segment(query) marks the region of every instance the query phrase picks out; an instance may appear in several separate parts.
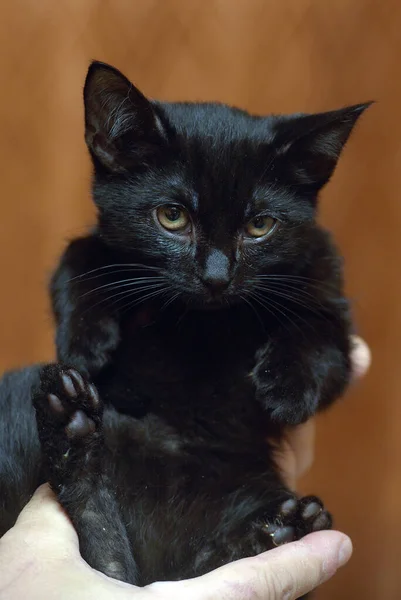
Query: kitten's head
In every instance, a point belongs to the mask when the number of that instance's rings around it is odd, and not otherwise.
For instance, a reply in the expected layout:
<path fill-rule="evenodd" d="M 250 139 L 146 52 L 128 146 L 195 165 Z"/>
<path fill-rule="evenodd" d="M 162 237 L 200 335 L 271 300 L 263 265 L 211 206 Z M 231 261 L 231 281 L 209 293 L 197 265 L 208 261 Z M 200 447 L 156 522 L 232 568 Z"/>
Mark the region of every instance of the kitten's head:
<path fill-rule="evenodd" d="M 127 257 L 160 270 L 171 290 L 190 302 L 207 306 L 219 305 L 246 297 L 261 276 L 274 273 L 301 273 L 309 257 L 316 251 L 324 252 L 315 221 L 317 196 L 332 174 L 340 154 L 358 118 L 369 104 L 363 104 L 321 114 L 259 117 L 221 104 L 163 103 L 146 99 L 118 70 L 96 61 L 89 69 L 84 90 L 85 106 L 86 141 L 94 163 L 94 199 L 99 211 L 99 230 L 105 241 Z"/>

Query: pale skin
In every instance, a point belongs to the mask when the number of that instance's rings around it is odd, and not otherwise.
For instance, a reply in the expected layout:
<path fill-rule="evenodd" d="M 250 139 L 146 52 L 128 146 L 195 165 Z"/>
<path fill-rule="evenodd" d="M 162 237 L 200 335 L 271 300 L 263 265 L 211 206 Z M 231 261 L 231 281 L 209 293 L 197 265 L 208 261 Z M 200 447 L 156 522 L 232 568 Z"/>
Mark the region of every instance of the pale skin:
<path fill-rule="evenodd" d="M 16 524 L 0 541 L 0 600 L 123 600 L 292 600 L 310 591 L 334 575 L 336 571 L 348 561 L 352 553 L 352 545 L 348 536 L 336 531 L 323 531 L 311 534 L 299 541 L 290 543 L 255 557 L 244 559 L 227 565 L 201 577 L 179 582 L 160 582 L 141 588 L 129 585 L 112 579 L 92 569 L 80 556 L 77 534 L 47 485 L 42 485 L 20 515 Z M 289 431 L 279 453 L 280 465 L 290 486 L 295 488 L 296 481 L 313 463 L 314 423 L 310 422 Z M 356 338 L 352 357 L 355 378 L 362 377 L 370 366 L 370 350 L 362 340 Z"/>

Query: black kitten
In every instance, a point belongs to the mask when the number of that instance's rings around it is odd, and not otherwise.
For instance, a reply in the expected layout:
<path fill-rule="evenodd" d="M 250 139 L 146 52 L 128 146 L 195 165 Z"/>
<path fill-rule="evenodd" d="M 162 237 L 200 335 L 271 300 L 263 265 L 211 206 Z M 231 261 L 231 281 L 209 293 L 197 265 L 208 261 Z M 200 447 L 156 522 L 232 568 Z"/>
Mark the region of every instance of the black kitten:
<path fill-rule="evenodd" d="M 279 438 L 283 425 L 301 423 L 342 394 L 350 378 L 350 314 L 342 289 L 342 264 L 328 234 L 315 223 L 317 194 L 328 181 L 351 130 L 367 103 L 324 114 L 260 117 L 220 104 L 161 103 L 147 100 L 119 71 L 100 63 L 91 64 L 85 85 L 86 139 L 94 164 L 93 196 L 98 209 L 98 223 L 92 234 L 70 243 L 53 278 L 51 289 L 57 325 L 58 364 L 6 375 L 0 386 L 2 414 L 0 499 L 2 506 L 1 530 L 9 528 L 36 485 L 47 478 L 78 529 L 83 556 L 94 567 L 132 584 L 195 576 L 233 559 L 249 556 L 316 530 L 330 527 L 330 516 L 316 497 L 298 499 L 287 488 L 275 465 L 273 447 L 267 446 L 266 437 Z M 34 398 L 41 452 L 29 397 L 30 386 L 35 386 Z"/>

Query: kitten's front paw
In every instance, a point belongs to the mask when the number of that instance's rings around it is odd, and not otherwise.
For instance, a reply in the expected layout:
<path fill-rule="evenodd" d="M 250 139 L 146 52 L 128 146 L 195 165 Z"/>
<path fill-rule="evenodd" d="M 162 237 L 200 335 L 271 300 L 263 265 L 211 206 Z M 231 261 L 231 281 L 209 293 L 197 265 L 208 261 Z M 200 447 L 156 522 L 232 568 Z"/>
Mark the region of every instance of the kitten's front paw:
<path fill-rule="evenodd" d="M 256 388 L 256 398 L 270 414 L 272 420 L 281 424 L 297 425 L 305 421 L 317 412 L 319 401 L 319 387 L 310 371 L 298 364 L 281 363 L 274 365 L 261 361 L 257 365 L 252 373 L 252 379 Z"/>

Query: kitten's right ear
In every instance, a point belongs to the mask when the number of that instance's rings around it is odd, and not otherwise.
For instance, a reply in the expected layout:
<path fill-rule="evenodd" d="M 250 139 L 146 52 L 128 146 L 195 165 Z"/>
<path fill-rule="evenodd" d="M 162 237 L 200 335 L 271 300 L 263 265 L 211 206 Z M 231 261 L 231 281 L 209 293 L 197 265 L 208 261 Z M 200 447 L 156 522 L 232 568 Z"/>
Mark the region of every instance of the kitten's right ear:
<path fill-rule="evenodd" d="M 151 103 L 121 72 L 107 64 L 95 61 L 90 65 L 87 75 L 84 88 L 85 120 L 85 139 L 90 152 L 95 162 L 99 162 L 111 172 L 123 172 L 136 164 L 146 164 L 148 160 L 165 141 L 166 135 L 162 124 Z"/>

